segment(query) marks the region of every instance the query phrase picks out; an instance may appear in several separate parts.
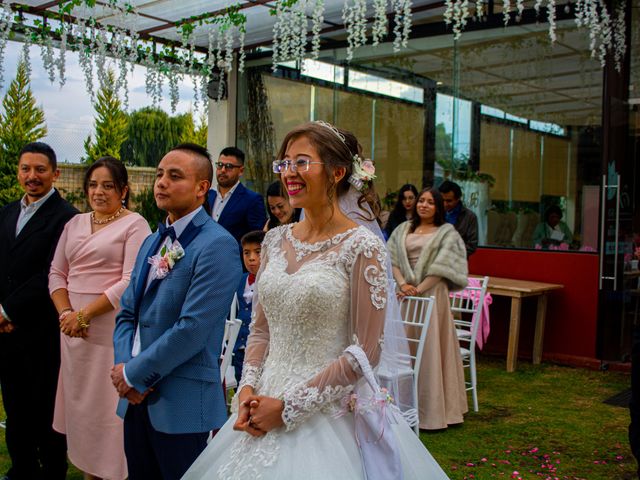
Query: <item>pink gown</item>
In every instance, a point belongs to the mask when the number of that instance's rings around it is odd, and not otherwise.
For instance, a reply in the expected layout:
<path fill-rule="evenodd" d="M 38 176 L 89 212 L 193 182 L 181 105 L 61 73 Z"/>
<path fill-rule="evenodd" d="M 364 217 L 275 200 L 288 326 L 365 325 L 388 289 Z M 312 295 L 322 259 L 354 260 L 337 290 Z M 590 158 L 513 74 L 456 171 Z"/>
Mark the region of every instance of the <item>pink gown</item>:
<path fill-rule="evenodd" d="M 133 213 L 120 218 L 92 234 L 90 214 L 77 215 L 67 223 L 58 244 L 49 275 L 50 293 L 62 288 L 68 290 L 72 307 L 76 310 L 83 308 L 104 293 L 114 307 L 112 311 L 92 319 L 87 338 L 72 338 L 61 334 L 61 363 L 53 426 L 55 430 L 67 435 L 68 457 L 75 466 L 89 474 L 111 480 L 123 480 L 128 476 L 124 451 L 123 422 L 115 413 L 119 397 L 110 380 L 110 370 L 114 363 L 113 334 L 120 298 L 127 286 L 141 244 L 151 232 L 146 220 L 138 214 Z"/>

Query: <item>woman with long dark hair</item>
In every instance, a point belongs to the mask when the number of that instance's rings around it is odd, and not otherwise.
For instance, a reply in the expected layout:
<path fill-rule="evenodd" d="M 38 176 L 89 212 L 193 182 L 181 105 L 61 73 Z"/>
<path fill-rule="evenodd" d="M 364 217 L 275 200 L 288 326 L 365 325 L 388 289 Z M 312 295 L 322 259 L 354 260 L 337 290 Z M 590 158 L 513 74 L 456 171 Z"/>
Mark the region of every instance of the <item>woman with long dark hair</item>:
<path fill-rule="evenodd" d="M 453 226 L 445 222 L 444 204 L 441 193 L 435 188 L 428 188 L 419 193 L 412 220 L 402 223 L 392 234 L 387 244 L 391 258 L 393 274 L 398 290 L 397 294 L 400 298 L 406 296 L 435 296 L 435 302 L 427 334 L 418 383 L 419 426 L 423 429 L 443 429 L 449 425 L 463 422 L 463 414 L 468 411 L 462 361 L 449 301 L 449 292 L 462 289 L 467 285 L 467 261 L 465 244 Z"/>
<path fill-rule="evenodd" d="M 388 239 L 394 230 L 402 223 L 412 218 L 418 194 L 417 188 L 411 184 L 405 184 L 400 188 L 395 205 L 389 216 L 385 229 Z"/>
<path fill-rule="evenodd" d="M 282 182 L 278 180 L 269 185 L 266 194 L 266 206 L 269 217 L 263 231 L 268 231 L 278 226 L 299 221 L 301 209 L 292 207 L 283 186 Z"/>

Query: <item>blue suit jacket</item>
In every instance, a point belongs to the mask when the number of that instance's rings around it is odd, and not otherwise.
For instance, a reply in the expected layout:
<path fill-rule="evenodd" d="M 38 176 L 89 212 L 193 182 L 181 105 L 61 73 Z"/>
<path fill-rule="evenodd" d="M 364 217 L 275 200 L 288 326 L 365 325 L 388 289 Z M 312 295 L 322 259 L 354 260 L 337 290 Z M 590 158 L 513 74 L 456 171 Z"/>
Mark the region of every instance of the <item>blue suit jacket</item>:
<path fill-rule="evenodd" d="M 251 231 L 263 229 L 266 222 L 266 212 L 264 203 L 261 195 L 248 189 L 240 183 L 225 206 L 218 221 L 236 240 L 239 244 L 243 235 Z M 212 211 L 217 193 L 215 190 L 210 190 L 208 196 L 208 203 Z"/>
<path fill-rule="evenodd" d="M 240 281 L 236 292 L 238 303 L 238 307 L 237 318 L 243 321 L 233 350 L 234 354 L 240 347 L 245 347 L 250 331 L 249 327 L 251 320 L 252 303 L 247 303 L 243 296 L 246 283 L 249 273 L 244 273 Z"/>
<path fill-rule="evenodd" d="M 219 427 L 226 421 L 226 408 L 220 379 L 219 360 L 226 316 L 242 271 L 237 242 L 202 209 L 193 219 L 178 239 L 184 247 L 185 254 L 164 279 L 153 281 L 145 292 L 147 276 L 149 271 L 148 257 L 155 254 L 159 245 L 159 236 L 157 232 L 147 238 L 140 249 L 129 285 L 121 299 L 121 310 L 117 317 L 114 338 L 115 364 L 125 363 L 127 378 L 140 393 L 153 388 L 146 401 L 150 420 L 155 430 L 169 434 L 206 432 Z M 131 357 L 134 335 L 138 322 L 140 326 L 141 353 L 135 358 Z M 118 406 L 118 415 L 124 418 L 128 405 L 127 399 L 121 399 Z"/>

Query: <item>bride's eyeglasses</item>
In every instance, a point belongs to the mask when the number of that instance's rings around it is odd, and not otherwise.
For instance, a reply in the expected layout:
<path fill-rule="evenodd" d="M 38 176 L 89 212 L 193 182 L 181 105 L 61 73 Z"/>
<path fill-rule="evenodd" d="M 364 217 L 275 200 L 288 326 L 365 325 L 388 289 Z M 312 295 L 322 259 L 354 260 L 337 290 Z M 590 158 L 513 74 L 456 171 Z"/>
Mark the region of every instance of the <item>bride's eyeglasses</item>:
<path fill-rule="evenodd" d="M 279 174 L 285 172 L 289 170 L 294 173 L 299 172 L 305 172 L 309 170 L 310 165 L 315 164 L 322 164 L 325 162 L 315 162 L 308 158 L 301 158 L 303 157 L 293 160 L 286 159 L 284 160 L 276 160 L 272 162 L 272 168 L 273 172 Z"/>

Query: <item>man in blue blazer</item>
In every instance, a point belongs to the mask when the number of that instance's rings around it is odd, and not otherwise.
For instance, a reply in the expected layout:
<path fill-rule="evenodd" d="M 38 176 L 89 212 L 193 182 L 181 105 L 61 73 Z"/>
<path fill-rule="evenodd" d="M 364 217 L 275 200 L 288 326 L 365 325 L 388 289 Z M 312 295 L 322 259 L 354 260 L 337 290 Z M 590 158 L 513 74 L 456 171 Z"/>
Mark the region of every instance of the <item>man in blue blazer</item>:
<path fill-rule="evenodd" d="M 225 228 L 240 243 L 241 238 L 248 232 L 263 229 L 266 223 L 266 214 L 265 205 L 261 195 L 248 189 L 239 181 L 244 171 L 245 156 L 243 151 L 235 147 L 227 147 L 221 151 L 218 161 L 215 163 L 217 186 L 209 191 L 207 200 L 212 213 L 212 218 Z"/>
<path fill-rule="evenodd" d="M 226 316 L 242 272 L 237 244 L 231 235 L 209 217 L 203 206 L 214 173 L 206 148 L 183 143 L 167 153 L 158 165 L 154 193 L 157 205 L 168 213 L 167 222 L 143 242 L 127 289 L 121 299 L 121 311 L 117 317 L 114 335 L 115 366 L 112 371 L 112 380 L 122 398 L 118 406 L 118 414 L 124 418 L 124 438 L 130 480 L 179 479 L 203 450 L 210 431 L 219 428 L 226 420 L 226 409 L 218 364 Z"/>

